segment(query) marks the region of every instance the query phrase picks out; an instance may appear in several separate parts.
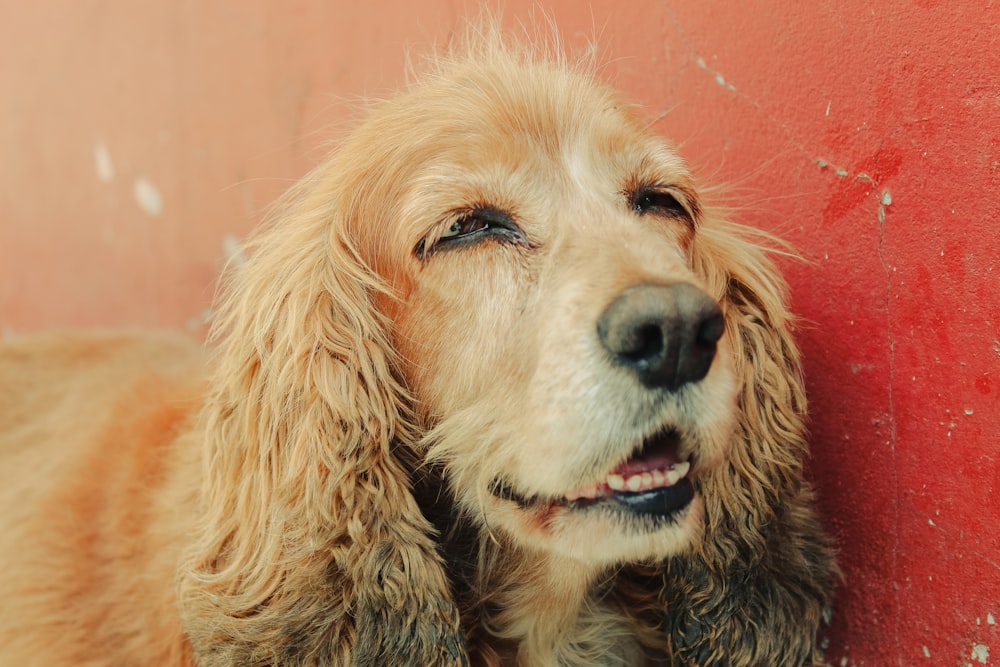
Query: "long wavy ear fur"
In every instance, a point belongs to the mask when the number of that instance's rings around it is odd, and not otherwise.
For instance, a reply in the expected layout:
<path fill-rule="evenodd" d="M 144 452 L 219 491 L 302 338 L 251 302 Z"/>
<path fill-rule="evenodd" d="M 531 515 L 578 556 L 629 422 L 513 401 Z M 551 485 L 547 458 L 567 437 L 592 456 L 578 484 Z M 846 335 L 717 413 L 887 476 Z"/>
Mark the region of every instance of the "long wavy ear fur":
<path fill-rule="evenodd" d="M 669 560 L 665 570 L 665 603 L 668 609 L 668 637 L 676 664 L 703 667 L 802 666 L 822 663 L 817 636 L 821 623 L 828 618 L 830 597 L 837 571 L 831 546 L 812 511 L 812 492 L 802 475 L 802 462 L 807 453 L 804 423 L 806 404 L 799 363 L 799 353 L 791 335 L 786 286 L 763 249 L 749 236 L 752 232 L 721 220 L 711 216 L 699 232 L 695 250 L 695 268 L 724 306 L 740 384 L 738 428 L 727 463 L 702 481 L 706 507 L 705 539 L 694 554 Z"/>
<path fill-rule="evenodd" d="M 409 442 L 405 393 L 392 374 L 394 360 L 372 298 L 384 285 L 363 263 L 344 228 L 349 197 L 340 191 L 344 167 L 334 159 L 287 195 L 275 222 L 252 240 L 249 263 L 235 271 L 220 307 L 216 335 L 221 340 L 212 388 L 203 416 L 206 457 L 200 526 L 180 568 L 179 591 L 183 617 L 200 665 L 466 665 L 456 608 L 428 525 L 411 494 L 407 472 L 393 451 Z"/>

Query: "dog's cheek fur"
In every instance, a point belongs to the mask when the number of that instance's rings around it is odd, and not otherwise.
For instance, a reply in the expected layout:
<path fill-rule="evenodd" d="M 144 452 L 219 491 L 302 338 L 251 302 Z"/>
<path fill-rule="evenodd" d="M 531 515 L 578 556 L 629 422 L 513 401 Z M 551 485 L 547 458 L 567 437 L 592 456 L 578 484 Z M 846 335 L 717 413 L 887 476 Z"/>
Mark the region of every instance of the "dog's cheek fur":
<path fill-rule="evenodd" d="M 180 566 L 179 597 L 182 615 L 198 660 L 203 667 L 229 665 L 398 664 L 467 665 L 457 609 L 431 531 L 410 491 L 408 476 L 392 449 L 413 439 L 405 415 L 405 392 L 393 379 L 393 360 L 382 323 L 371 307 L 371 293 L 385 288 L 358 259 L 358 252 L 343 235 L 336 190 L 311 186 L 290 196 L 293 201 L 277 225 L 257 235 L 248 264 L 240 269 L 219 314 L 219 328 L 229 335 L 220 350 L 213 391 L 204 412 L 206 451 L 205 513 Z M 327 172 L 318 174 L 319 182 L 336 183 Z"/>
<path fill-rule="evenodd" d="M 822 664 L 817 635 L 823 621 L 828 620 L 831 591 L 838 575 L 831 545 L 812 511 L 812 491 L 803 479 L 802 460 L 807 453 L 804 422 L 805 402 L 797 351 L 789 330 L 790 317 L 785 307 L 785 287 L 771 263 L 756 246 L 748 245 L 733 227 L 718 222 L 703 231 L 697 266 L 724 301 L 741 383 L 738 432 L 727 462 L 703 479 L 701 488 L 706 500 L 706 538 L 691 555 L 667 560 L 663 572 L 668 637 L 675 664 L 695 667 L 751 667 L 764 664 L 782 667 Z"/>

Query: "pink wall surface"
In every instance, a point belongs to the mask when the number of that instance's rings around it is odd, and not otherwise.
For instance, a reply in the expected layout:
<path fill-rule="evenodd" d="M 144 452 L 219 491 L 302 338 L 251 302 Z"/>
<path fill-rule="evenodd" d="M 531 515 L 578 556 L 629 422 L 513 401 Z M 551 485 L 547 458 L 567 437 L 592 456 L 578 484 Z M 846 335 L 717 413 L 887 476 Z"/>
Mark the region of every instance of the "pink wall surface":
<path fill-rule="evenodd" d="M 700 175 L 740 221 L 776 232 L 796 245 L 806 261 L 782 260 L 793 290 L 812 413 L 812 466 L 825 522 L 838 539 L 844 575 L 826 652 L 832 666 L 980 665 L 1000 662 L 1000 313 L 1000 6 L 992 2 L 921 0 L 785 2 L 506 0 L 504 16 L 510 24 L 541 11 L 555 18 L 570 51 L 585 49 L 594 35 L 606 78 L 648 109 L 657 130 L 675 140 Z M 232 242 L 258 223 L 269 202 L 312 165 L 358 113 L 360 98 L 384 96 L 402 82 L 406 52 L 444 41 L 472 6 L 450 1 L 348 3 L 259 0 L 237 3 L 64 1 L 4 4 L 0 24 L 0 331 L 19 332 L 67 326 L 142 326 L 202 330 L 215 278 Z"/>

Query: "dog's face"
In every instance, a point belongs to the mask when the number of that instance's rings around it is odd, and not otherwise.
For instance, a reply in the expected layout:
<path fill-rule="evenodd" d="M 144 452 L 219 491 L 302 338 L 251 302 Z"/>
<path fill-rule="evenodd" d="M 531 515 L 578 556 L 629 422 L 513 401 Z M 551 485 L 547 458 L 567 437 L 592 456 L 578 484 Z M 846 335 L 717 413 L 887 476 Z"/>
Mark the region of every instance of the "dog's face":
<path fill-rule="evenodd" d="M 382 301 L 426 437 L 427 455 L 444 466 L 450 486 L 465 510 L 491 530 L 502 529 L 523 546 L 557 552 L 594 565 L 658 557 L 678 552 L 697 538 L 703 517 L 696 479 L 724 458 L 734 424 L 736 382 L 720 309 L 691 269 L 701 216 L 698 195 L 680 158 L 639 124 L 612 94 L 583 77 L 546 64 L 505 69 L 468 68 L 447 79 L 434 81 L 395 101 L 372 120 L 357 139 L 371 163 L 357 183 L 355 220 L 378 221 L 357 231 L 368 262 L 393 285 L 400 299 Z"/>

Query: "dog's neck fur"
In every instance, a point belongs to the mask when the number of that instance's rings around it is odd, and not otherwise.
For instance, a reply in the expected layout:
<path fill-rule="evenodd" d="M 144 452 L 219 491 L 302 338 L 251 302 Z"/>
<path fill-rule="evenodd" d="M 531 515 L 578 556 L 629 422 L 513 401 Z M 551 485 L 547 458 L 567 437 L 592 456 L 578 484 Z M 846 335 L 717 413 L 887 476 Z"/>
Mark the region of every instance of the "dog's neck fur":
<path fill-rule="evenodd" d="M 539 552 L 530 552 L 510 542 L 508 538 L 484 531 L 454 508 L 449 494 L 442 490 L 440 477 L 425 480 L 419 498 L 426 515 L 439 531 L 442 554 L 445 558 L 474 664 L 494 666 L 522 665 L 559 667 L 642 664 L 643 651 L 638 642 L 632 620 L 604 599 L 610 591 L 612 578 L 607 571 L 572 559 Z M 608 641 L 614 635 L 618 641 Z"/>

